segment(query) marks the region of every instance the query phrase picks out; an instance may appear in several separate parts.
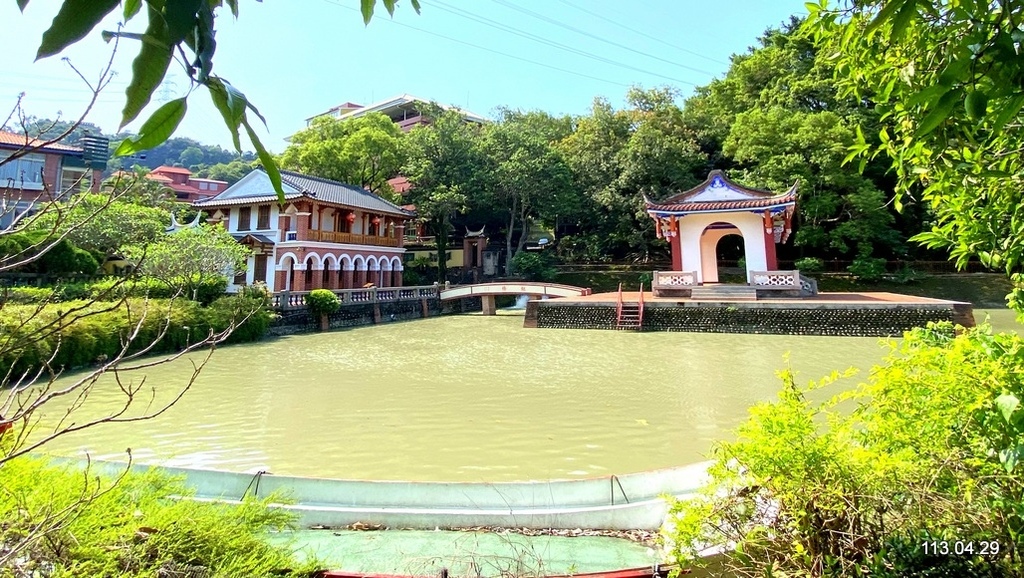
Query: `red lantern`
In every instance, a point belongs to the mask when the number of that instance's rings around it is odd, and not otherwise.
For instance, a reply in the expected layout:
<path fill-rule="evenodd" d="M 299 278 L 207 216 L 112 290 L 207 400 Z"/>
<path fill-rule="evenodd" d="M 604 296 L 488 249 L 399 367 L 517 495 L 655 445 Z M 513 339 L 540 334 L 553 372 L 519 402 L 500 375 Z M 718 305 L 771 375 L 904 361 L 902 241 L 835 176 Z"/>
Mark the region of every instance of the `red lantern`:
<path fill-rule="evenodd" d="M 356 218 L 354 212 L 349 212 L 346 217 L 347 222 L 350 224 L 354 223 L 354 222 Z"/>
<path fill-rule="evenodd" d="M 374 217 L 371 222 L 375 225 L 379 225 L 381 221 L 382 220 L 378 217 Z"/>

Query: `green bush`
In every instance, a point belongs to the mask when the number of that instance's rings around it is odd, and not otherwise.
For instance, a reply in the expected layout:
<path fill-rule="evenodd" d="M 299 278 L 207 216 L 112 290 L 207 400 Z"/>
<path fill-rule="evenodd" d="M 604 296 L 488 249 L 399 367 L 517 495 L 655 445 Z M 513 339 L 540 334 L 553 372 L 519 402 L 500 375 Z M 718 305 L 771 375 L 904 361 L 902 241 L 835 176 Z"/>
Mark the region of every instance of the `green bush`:
<path fill-rule="evenodd" d="M 0 290 L 0 302 L 9 303 L 25 304 L 32 303 L 42 303 L 48 301 L 57 301 L 54 289 L 43 287 L 11 287 Z"/>
<path fill-rule="evenodd" d="M 305 301 L 310 311 L 311 315 L 318 318 L 324 315 L 329 315 L 337 311 L 340 306 L 340 302 L 337 296 L 332 291 L 325 289 L 315 289 L 305 296 Z"/>
<path fill-rule="evenodd" d="M 824 263 L 822 259 L 814 257 L 800 258 L 794 262 L 794 267 L 802 273 L 810 274 L 821 273 L 824 269 Z"/>
<path fill-rule="evenodd" d="M 168 282 L 150 277 L 141 276 L 131 278 L 111 277 L 88 284 L 88 298 L 98 299 L 106 301 L 118 300 L 124 297 L 147 297 L 157 299 L 165 299 L 177 297 L 188 299 L 193 299 L 204 305 L 211 303 L 224 295 L 228 284 L 227 277 L 210 277 L 197 284 L 194 295 L 186 295 L 184 289 L 186 282 Z"/>
<path fill-rule="evenodd" d="M 272 318 L 262 300 L 237 296 L 221 298 L 206 308 L 193 301 L 181 299 L 170 300 L 130 298 L 120 303 L 75 301 L 61 304 L 45 304 L 39 312 L 37 305 L 8 305 L 0 310 L 0 335 L 8 336 L 10 345 L 0 355 L 0 371 L 12 368 L 16 376 L 38 369 L 52 357 L 51 366 L 55 369 L 82 367 L 119 354 L 124 339 L 137 328 L 137 334 L 127 350 L 134 353 L 158 340 L 151 353 L 177 351 L 207 338 L 211 332 L 219 333 L 238 323 L 228 342 L 254 341 L 264 336 Z"/>
<path fill-rule="evenodd" d="M 237 506 L 198 502 L 177 497 L 192 494 L 182 481 L 156 472 L 130 473 L 115 484 L 110 476 L 83 476 L 80 471 L 49 466 L 38 458 L 19 457 L 0 467 L 0 520 L 0 544 L 13 545 L 26 537 L 52 526 L 54 518 L 65 521 L 19 552 L 14 576 L 112 576 L 147 577 L 192 575 L 261 577 L 311 575 L 317 561 L 299 562 L 293 558 L 292 549 L 268 544 L 264 537 L 268 531 L 292 528 L 293 517 L 283 510 L 269 508 L 271 501 L 281 502 L 280 497 L 246 501 Z M 95 494 L 104 491 L 99 497 L 80 503 L 78 499 Z"/>
<path fill-rule="evenodd" d="M 754 406 L 749 420 L 738 429 L 736 441 L 717 445 L 709 483 L 700 497 L 672 503 L 671 529 L 666 532 L 667 546 L 680 564 L 699 564 L 699 549 L 711 545 L 731 546 L 726 562 L 734 575 L 841 576 L 1020 576 L 1024 570 L 1020 555 L 1024 525 L 1024 487 L 1019 483 L 1024 460 L 1024 359 L 1024 340 L 1014 334 L 994 334 L 985 326 L 957 334 L 949 323 L 911 331 L 862 385 L 824 402 L 812 402 L 839 374 L 807 387 L 797 387 L 791 373 L 783 372 L 783 388 L 776 402 Z M 959 560 L 924 553 L 921 538 L 999 541 L 1000 553 L 992 557 L 961 556 Z"/>
<path fill-rule="evenodd" d="M 544 252 L 520 251 L 512 258 L 512 274 L 530 281 L 552 281 L 557 274 L 557 270 L 551 265 L 551 257 Z"/>
<path fill-rule="evenodd" d="M 876 258 L 861 256 L 853 260 L 847 270 L 859 280 L 867 282 L 876 282 L 882 279 L 886 273 L 886 260 L 882 258 Z"/>

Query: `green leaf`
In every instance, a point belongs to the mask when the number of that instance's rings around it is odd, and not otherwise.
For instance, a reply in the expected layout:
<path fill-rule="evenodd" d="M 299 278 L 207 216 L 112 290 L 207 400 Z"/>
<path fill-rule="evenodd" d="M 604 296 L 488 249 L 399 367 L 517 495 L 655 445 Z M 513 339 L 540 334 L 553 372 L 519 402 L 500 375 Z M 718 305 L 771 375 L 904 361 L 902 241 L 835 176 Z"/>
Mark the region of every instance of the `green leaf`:
<path fill-rule="evenodd" d="M 1011 417 L 1015 410 L 1019 407 L 1020 403 L 1019 399 L 1015 396 L 1011 394 L 1001 394 L 995 401 L 995 406 L 1000 412 L 1002 416 L 1007 423 L 1011 423 Z"/>
<path fill-rule="evenodd" d="M 1015 118 L 1024 105 L 1024 95 L 1019 95 L 1010 99 L 1000 108 L 1000 112 L 995 118 L 992 125 L 992 132 L 996 133 L 1000 132 L 1007 122 Z"/>
<path fill-rule="evenodd" d="M 119 129 L 122 128 L 136 118 L 149 102 L 154 92 L 161 83 L 172 60 L 172 47 L 167 41 L 167 29 L 159 12 L 150 7 L 149 14 L 149 24 L 139 52 L 133 62 L 131 80 L 125 92 L 126 100 Z"/>
<path fill-rule="evenodd" d="M 119 0 L 64 0 L 49 29 L 43 34 L 41 44 L 37 52 L 36 60 L 60 53 L 66 47 L 82 39 L 108 14 L 119 5 Z M 19 2 L 19 6 L 23 9 L 24 5 Z"/>
<path fill-rule="evenodd" d="M 201 5 L 207 0 L 175 0 L 166 4 L 164 11 L 164 16 L 167 26 L 169 38 L 168 44 L 178 44 L 197 26 L 197 13 Z"/>
<path fill-rule="evenodd" d="M 187 108 L 187 96 L 168 102 L 155 111 L 139 130 L 139 135 L 134 139 L 125 139 L 118 147 L 115 152 L 115 156 L 123 156 L 133 154 L 137 152 L 153 148 L 165 142 L 174 132 L 185 115 Z"/>
<path fill-rule="evenodd" d="M 283 204 L 285 200 L 281 176 L 277 164 L 273 157 L 262 144 L 257 135 L 246 118 L 243 117 L 242 122 L 262 164 L 269 177 L 277 195 L 279 202 Z"/>
<path fill-rule="evenodd" d="M 245 112 L 245 97 L 226 81 L 217 77 L 211 77 L 207 83 L 211 98 L 232 134 L 233 143 L 237 151 L 241 153 L 241 148 L 239 136 L 240 125 Z"/>
<path fill-rule="evenodd" d="M 29 1 L 30 0 L 17 0 L 17 5 L 18 3 L 19 10 L 23 12 Z"/>
<path fill-rule="evenodd" d="M 368 25 L 373 16 L 374 10 L 375 0 L 361 0 L 361 10 L 364 22 L 364 24 Z"/>
<path fill-rule="evenodd" d="M 123 18 L 125 22 L 131 20 L 140 11 L 142 4 L 142 0 L 125 0 L 123 8 Z"/>
<path fill-rule="evenodd" d="M 962 95 L 962 89 L 953 89 L 942 95 L 934 106 L 922 120 L 915 134 L 917 138 L 931 133 L 943 122 L 947 119 Z"/>
<path fill-rule="evenodd" d="M 893 20 L 890 38 L 895 39 L 903 38 L 902 37 L 912 17 L 917 15 L 917 4 L 916 0 L 908 0 L 901 8 Z"/>
<path fill-rule="evenodd" d="M 1024 453 L 1024 446 L 1020 445 L 999 450 L 999 459 L 1007 473 L 1012 473 Z"/>
<path fill-rule="evenodd" d="M 899 10 L 906 4 L 908 0 L 890 0 L 874 19 L 868 26 L 865 31 L 865 33 L 870 33 L 890 19 Z"/>
<path fill-rule="evenodd" d="M 931 103 L 938 99 L 951 88 L 947 85 L 937 84 L 921 90 L 911 96 L 907 100 L 907 106 L 915 106 L 927 103 Z"/>
<path fill-rule="evenodd" d="M 964 102 L 966 114 L 973 120 L 980 120 L 984 118 L 987 112 L 988 98 L 987 94 L 979 88 L 968 93 Z"/>

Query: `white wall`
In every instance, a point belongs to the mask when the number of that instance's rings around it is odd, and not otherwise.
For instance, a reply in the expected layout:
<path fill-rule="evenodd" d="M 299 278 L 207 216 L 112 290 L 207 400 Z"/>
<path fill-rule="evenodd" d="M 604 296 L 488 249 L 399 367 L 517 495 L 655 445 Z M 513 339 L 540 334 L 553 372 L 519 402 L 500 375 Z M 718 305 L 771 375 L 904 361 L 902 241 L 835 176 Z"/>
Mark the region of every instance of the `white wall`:
<path fill-rule="evenodd" d="M 697 271 L 699 282 L 717 282 L 717 265 L 715 258 L 714 245 L 708 257 L 703 256 L 701 239 L 705 229 L 713 223 L 720 222 L 730 223 L 739 230 L 744 240 L 745 259 L 749 283 L 749 272 L 753 270 L 767 270 L 767 259 L 764 242 L 763 220 L 761 215 L 749 212 L 731 212 L 727 213 L 701 213 L 687 215 L 679 219 L 679 231 L 682 254 L 682 271 Z M 705 279 L 705 266 L 716 272 L 713 279 Z M 705 260 L 710 260 L 710 264 L 704 264 Z"/>

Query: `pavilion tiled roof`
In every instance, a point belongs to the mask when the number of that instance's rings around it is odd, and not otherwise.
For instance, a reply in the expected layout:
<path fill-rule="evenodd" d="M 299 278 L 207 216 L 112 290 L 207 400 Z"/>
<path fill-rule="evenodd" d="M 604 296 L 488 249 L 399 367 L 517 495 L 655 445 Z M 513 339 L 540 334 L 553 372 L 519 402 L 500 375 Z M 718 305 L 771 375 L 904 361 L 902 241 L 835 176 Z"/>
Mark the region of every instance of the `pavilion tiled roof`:
<path fill-rule="evenodd" d="M 721 171 L 717 170 L 711 172 L 704 182 L 691 189 L 673 195 L 657 203 L 645 197 L 645 208 L 650 213 L 721 212 L 735 210 L 752 210 L 772 208 L 795 204 L 797 196 L 797 183 L 784 193 L 778 194 L 763 190 L 746 187 L 728 180 Z"/>

